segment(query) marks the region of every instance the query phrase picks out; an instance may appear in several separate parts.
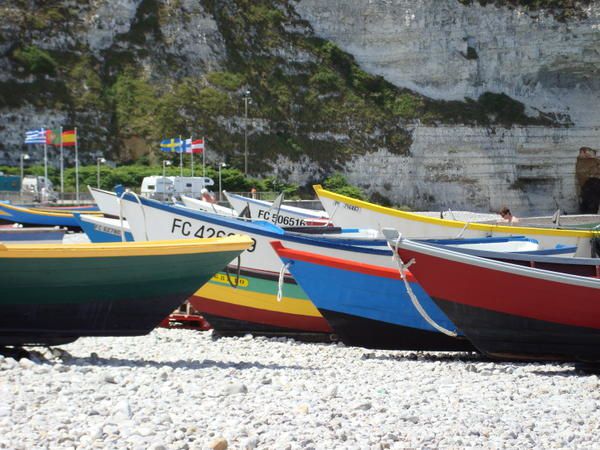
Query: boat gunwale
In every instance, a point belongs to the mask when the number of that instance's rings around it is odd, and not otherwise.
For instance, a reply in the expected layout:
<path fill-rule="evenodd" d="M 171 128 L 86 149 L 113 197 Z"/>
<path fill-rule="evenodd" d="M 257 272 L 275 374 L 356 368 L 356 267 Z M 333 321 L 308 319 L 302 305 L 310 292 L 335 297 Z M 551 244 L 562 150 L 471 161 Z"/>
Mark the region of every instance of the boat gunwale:
<path fill-rule="evenodd" d="M 381 277 L 402 280 L 398 269 L 373 265 L 314 253 L 296 249 L 285 247 L 281 241 L 271 241 L 271 245 L 280 258 L 286 258 L 293 261 L 294 260 L 331 268 L 358 273 L 371 276 Z M 408 282 L 417 282 L 415 278 L 409 271 L 406 274 Z"/>
<path fill-rule="evenodd" d="M 428 256 L 471 266 L 475 266 L 487 270 L 494 271 L 498 271 L 521 277 L 539 279 L 547 282 L 564 284 L 600 290 L 600 278 L 588 277 L 525 266 L 468 254 L 437 246 L 427 244 L 407 239 L 401 239 L 397 244 L 398 248 L 403 249 Z M 418 263 L 416 257 L 414 263 Z"/>
<path fill-rule="evenodd" d="M 34 208 L 28 208 L 20 207 L 0 202 L 0 212 L 3 208 L 7 208 L 8 210 L 15 211 L 15 214 L 28 214 L 44 216 L 50 217 L 65 218 L 72 218 L 75 212 L 50 212 L 43 210 L 37 210 Z M 84 211 L 83 215 L 103 216 L 104 214 L 100 211 Z M 18 219 L 18 217 L 8 212 L 3 211 L 14 218 Z M 80 211 L 76 211 L 76 212 L 81 213 Z"/>
<path fill-rule="evenodd" d="M 0 243 L 0 259 L 29 258 L 43 259 L 62 258 L 88 258 L 142 256 L 156 256 L 235 251 L 244 250 L 251 246 L 253 241 L 246 235 L 233 235 L 219 238 L 167 240 L 158 241 L 124 242 L 66 244 L 6 244 Z"/>
<path fill-rule="evenodd" d="M 486 224 L 474 222 L 467 222 L 426 216 L 416 213 L 404 211 L 378 205 L 361 200 L 355 199 L 323 189 L 321 185 L 317 184 L 312 186 L 318 197 L 322 196 L 331 200 L 337 201 L 362 208 L 389 216 L 393 216 L 408 220 L 422 222 L 445 227 L 460 228 L 488 232 L 495 232 L 525 235 L 535 235 L 568 236 L 585 238 L 600 237 L 600 231 L 585 230 L 557 229 L 539 227 L 528 227 Z M 335 224 L 335 216 L 331 219 Z"/>

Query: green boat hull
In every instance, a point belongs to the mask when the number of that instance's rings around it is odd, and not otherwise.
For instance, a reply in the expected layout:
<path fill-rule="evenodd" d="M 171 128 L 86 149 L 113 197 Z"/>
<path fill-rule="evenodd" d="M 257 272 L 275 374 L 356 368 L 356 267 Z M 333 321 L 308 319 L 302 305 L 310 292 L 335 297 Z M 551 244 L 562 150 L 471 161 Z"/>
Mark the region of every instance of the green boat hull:
<path fill-rule="evenodd" d="M 83 336 L 129 336 L 146 334 L 241 252 L 234 251 L 193 254 L 70 258 L 24 258 L 0 259 L 0 284 L 2 291 L 0 298 L 0 345 L 54 345 L 69 342 Z"/>

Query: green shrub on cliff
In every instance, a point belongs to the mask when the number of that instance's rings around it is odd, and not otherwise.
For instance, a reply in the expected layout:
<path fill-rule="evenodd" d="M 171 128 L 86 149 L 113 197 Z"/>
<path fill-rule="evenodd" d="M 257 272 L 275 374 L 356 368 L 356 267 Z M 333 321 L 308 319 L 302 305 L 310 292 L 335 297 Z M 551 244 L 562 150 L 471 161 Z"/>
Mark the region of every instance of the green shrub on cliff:
<path fill-rule="evenodd" d="M 21 49 L 16 49 L 13 53 L 13 58 L 17 61 L 29 72 L 35 74 L 49 74 L 51 75 L 55 73 L 57 64 L 55 60 L 51 57 L 49 53 L 33 45 L 29 45 Z"/>
<path fill-rule="evenodd" d="M 353 198 L 361 200 L 366 200 L 366 196 L 361 189 L 355 186 L 350 185 L 342 174 L 336 172 L 328 178 L 324 180 L 323 185 L 324 188 L 333 192 Z"/>

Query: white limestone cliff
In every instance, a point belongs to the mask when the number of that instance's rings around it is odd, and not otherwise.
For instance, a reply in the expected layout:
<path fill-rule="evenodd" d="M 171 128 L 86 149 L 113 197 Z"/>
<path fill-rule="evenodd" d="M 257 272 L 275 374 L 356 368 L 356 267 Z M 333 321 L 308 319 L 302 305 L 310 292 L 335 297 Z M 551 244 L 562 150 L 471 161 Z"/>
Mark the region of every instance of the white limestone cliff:
<path fill-rule="evenodd" d="M 575 166 L 579 147 L 600 147 L 600 80 L 597 75 L 600 68 L 600 4 L 588 6 L 585 19 L 561 22 L 548 12 L 526 12 L 521 9 L 474 4 L 465 6 L 455 0 L 350 0 L 343 2 L 326 2 L 315 0 L 298 0 L 297 10 L 311 25 L 319 36 L 333 41 L 343 50 L 353 55 L 364 70 L 384 77 L 397 86 L 410 89 L 435 99 L 450 100 L 474 99 L 485 92 L 503 93 L 525 104 L 530 116 L 542 111 L 572 127 L 552 127 L 475 128 L 460 126 L 416 127 L 409 157 L 392 155 L 385 149 L 374 149 L 364 156 L 356 156 L 345 168 L 347 178 L 370 193 L 379 192 L 397 204 L 405 204 L 420 208 L 461 208 L 491 210 L 508 203 L 515 211 L 546 212 L 559 208 L 575 213 L 578 205 Z"/>

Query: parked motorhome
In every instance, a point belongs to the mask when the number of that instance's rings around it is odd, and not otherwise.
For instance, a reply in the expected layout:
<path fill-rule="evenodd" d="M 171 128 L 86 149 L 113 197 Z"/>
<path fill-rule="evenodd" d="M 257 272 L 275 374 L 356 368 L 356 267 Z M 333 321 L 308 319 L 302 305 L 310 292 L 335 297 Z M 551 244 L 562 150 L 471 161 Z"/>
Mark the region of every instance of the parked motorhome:
<path fill-rule="evenodd" d="M 155 198 L 161 200 L 167 199 L 174 195 L 184 195 L 194 197 L 200 197 L 202 189 L 209 187 L 214 185 L 214 181 L 210 178 L 206 177 L 177 177 L 171 176 L 167 177 L 157 176 L 150 176 L 143 179 L 141 189 L 141 195 L 150 198 Z"/>

